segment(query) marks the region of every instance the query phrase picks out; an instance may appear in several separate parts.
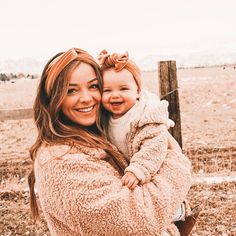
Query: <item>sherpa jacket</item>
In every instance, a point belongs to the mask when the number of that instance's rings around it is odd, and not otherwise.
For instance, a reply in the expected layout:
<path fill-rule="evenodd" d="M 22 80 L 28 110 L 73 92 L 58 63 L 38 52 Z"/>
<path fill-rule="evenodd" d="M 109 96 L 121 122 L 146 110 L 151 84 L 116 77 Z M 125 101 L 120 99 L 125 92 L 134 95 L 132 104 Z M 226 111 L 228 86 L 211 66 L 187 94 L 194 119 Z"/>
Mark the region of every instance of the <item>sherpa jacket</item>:
<path fill-rule="evenodd" d="M 156 95 L 145 90 L 142 90 L 140 98 L 132 114 L 132 120 L 130 123 L 130 129 L 124 141 L 128 147 L 128 160 L 130 163 L 125 172 L 129 171 L 135 174 L 142 184 L 148 182 L 156 175 L 162 164 L 167 155 L 168 141 L 168 129 L 170 126 L 170 122 L 168 110 L 168 102 L 165 100 L 160 101 Z"/>
<path fill-rule="evenodd" d="M 167 229 L 173 236 L 179 236 L 178 231 L 174 224 L 170 223 L 177 209 L 186 195 L 190 187 L 190 162 L 185 156 L 177 157 L 174 152 L 170 151 L 159 171 L 159 174 L 150 182 L 141 186 L 137 186 L 133 191 L 122 185 L 119 173 L 107 162 L 101 158 L 104 154 L 103 150 L 87 149 L 80 150 L 64 145 L 55 145 L 53 146 L 44 146 L 39 149 L 34 165 L 37 189 L 41 206 L 51 234 L 53 236 L 131 236 L 160 235 Z"/>

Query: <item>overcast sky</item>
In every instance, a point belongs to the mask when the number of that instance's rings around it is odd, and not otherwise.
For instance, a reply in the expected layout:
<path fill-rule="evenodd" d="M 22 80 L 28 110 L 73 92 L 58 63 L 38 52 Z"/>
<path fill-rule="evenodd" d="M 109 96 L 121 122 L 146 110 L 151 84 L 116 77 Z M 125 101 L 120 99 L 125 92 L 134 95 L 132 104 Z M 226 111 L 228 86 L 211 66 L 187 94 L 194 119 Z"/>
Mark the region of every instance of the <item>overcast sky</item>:
<path fill-rule="evenodd" d="M 116 51 L 122 52 L 127 50 L 134 57 L 140 58 L 150 54 L 154 54 L 170 52 L 202 50 L 209 49 L 216 50 L 221 47 L 232 47 L 232 50 L 236 50 L 236 0 L 115 0 L 117 1 L 108 0 L 0 0 L 0 59 L 15 59 L 25 57 L 31 57 L 42 60 L 52 56 L 56 53 L 74 47 L 79 47 L 84 49 L 96 56 L 98 52 L 105 48 L 112 52 Z"/>

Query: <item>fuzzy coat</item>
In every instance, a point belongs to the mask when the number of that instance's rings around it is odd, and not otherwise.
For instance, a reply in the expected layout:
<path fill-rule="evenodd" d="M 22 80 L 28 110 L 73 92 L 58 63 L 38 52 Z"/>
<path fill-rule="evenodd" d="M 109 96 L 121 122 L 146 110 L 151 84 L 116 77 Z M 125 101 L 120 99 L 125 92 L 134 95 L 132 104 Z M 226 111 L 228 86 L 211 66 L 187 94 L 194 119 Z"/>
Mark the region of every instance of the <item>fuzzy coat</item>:
<path fill-rule="evenodd" d="M 79 150 L 65 145 L 56 145 L 52 146 L 43 146 L 38 151 L 34 166 L 35 170 L 36 184 L 37 189 L 41 206 L 51 234 L 53 236 L 129 236 L 161 235 L 167 229 L 173 236 L 180 236 L 174 224 L 170 223 L 177 209 L 186 195 L 190 187 L 190 181 L 191 173 L 189 160 L 184 156 L 178 156 L 172 151 L 168 151 L 169 153 L 155 178 L 148 183 L 137 187 L 132 191 L 121 184 L 121 177 L 117 171 L 107 162 L 101 158 L 104 154 L 103 150 L 88 149 L 84 148 Z"/>
<path fill-rule="evenodd" d="M 128 154 L 126 158 L 129 164 L 125 171 L 133 172 L 142 184 L 150 181 L 157 173 L 167 155 L 168 141 L 168 129 L 172 121 L 169 119 L 168 106 L 168 102 L 165 100 L 160 101 L 158 96 L 145 90 L 142 90 L 139 100 L 134 107 L 129 110 L 129 119 L 125 122 L 128 123 L 129 130 L 121 130 L 124 125 L 122 122 L 118 128 L 119 132 L 126 132 L 126 139 L 122 140 L 119 140 L 119 133 L 114 133 L 115 139 L 110 141 L 119 148 L 119 144 L 127 146 Z"/>

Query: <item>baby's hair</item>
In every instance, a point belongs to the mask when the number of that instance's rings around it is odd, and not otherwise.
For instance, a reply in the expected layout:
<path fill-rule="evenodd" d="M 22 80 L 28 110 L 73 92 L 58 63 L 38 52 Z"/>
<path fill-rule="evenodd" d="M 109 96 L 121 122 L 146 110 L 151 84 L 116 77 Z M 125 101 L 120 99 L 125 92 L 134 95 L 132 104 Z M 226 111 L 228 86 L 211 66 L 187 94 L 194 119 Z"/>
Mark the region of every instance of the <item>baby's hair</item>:
<path fill-rule="evenodd" d="M 134 61 L 130 60 L 129 57 L 128 52 L 127 52 L 123 54 L 114 53 L 112 54 L 108 54 L 106 50 L 103 50 L 99 55 L 98 59 L 100 64 L 102 73 L 112 68 L 114 68 L 114 70 L 118 72 L 122 70 L 122 69 L 126 69 L 132 74 L 140 92 L 141 89 L 141 72 L 139 68 Z"/>

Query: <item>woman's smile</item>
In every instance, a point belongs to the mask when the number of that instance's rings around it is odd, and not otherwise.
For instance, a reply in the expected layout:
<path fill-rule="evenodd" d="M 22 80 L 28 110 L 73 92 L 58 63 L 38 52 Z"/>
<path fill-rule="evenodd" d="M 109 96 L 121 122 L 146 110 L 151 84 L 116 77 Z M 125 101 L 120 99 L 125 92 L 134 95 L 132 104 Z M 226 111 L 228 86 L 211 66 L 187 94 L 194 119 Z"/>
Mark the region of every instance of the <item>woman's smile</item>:
<path fill-rule="evenodd" d="M 85 113 L 89 113 L 90 112 L 94 109 L 95 105 L 93 105 L 93 106 L 81 108 L 76 108 L 75 110 L 79 112 Z"/>

